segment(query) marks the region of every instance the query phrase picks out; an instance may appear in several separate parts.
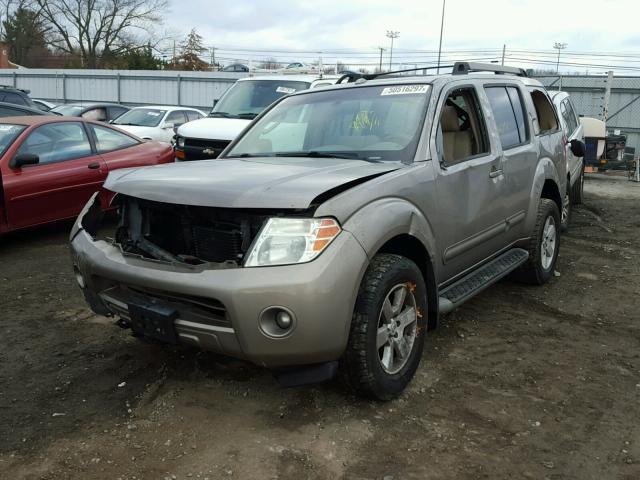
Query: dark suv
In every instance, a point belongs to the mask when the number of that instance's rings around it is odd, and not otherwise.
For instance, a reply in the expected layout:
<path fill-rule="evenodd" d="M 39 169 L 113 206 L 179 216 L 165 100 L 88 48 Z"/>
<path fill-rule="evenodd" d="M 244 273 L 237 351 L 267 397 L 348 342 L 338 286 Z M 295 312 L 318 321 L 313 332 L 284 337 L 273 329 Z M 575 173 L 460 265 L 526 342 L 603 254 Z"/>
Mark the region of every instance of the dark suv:
<path fill-rule="evenodd" d="M 0 85 L 0 102 L 10 103 L 23 106 L 27 106 L 31 108 L 38 109 L 38 107 L 32 100 L 29 96 L 30 90 L 21 89 L 10 86 L 4 85 Z"/>

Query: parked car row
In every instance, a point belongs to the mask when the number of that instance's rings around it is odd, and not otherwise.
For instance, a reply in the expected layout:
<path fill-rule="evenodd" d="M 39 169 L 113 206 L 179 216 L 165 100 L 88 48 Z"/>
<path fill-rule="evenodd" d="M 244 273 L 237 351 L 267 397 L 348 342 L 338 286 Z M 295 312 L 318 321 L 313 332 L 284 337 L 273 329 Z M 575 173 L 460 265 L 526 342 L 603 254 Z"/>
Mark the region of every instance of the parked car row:
<path fill-rule="evenodd" d="M 275 369 L 285 384 L 325 380 L 340 371 L 356 394 L 386 400 L 402 392 L 418 368 L 427 331 L 437 326 L 440 317 L 510 273 L 526 283 L 543 284 L 553 277 L 562 231 L 568 228 L 572 205 L 582 201 L 584 130 L 567 93 L 550 92 L 520 69 L 462 62 L 450 74 L 409 76 L 346 74 L 342 78 L 286 75 L 239 79 L 208 113 L 185 107 L 148 106 L 129 108 L 113 104 L 63 105 L 51 109 L 64 117 L 38 115 L 0 119 L 0 233 L 78 216 L 70 235 L 75 276 L 90 307 L 98 314 L 115 317 L 136 335 L 170 343 L 191 344 Z M 106 211 L 117 211 L 117 227 L 104 220 Z M 175 149 L 168 145 L 175 133 Z"/>

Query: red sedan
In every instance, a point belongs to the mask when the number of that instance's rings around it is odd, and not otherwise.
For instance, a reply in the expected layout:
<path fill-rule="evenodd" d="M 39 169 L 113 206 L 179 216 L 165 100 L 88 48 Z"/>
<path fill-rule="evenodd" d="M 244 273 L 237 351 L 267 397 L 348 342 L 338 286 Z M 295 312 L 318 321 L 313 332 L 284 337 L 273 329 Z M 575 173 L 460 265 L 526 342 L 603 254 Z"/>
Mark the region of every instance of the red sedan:
<path fill-rule="evenodd" d="M 169 145 L 156 142 L 145 142 L 134 136 L 105 124 L 69 117 L 38 116 L 34 117 L 9 117 L 0 119 L 0 234 L 24 228 L 76 217 L 93 193 L 99 189 L 110 171 L 121 168 L 159 164 L 173 162 L 173 150 Z"/>

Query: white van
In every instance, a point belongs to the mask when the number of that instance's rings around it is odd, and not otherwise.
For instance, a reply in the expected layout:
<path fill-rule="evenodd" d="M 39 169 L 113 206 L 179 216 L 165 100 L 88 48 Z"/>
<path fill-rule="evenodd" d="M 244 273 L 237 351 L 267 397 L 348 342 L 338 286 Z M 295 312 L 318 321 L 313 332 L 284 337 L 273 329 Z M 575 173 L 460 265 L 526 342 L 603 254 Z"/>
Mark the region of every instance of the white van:
<path fill-rule="evenodd" d="M 283 96 L 302 90 L 330 85 L 337 81 L 338 76 L 298 75 L 270 75 L 242 78 L 226 91 L 206 118 L 190 122 L 179 127 L 176 132 L 175 147 L 176 161 L 186 161 L 216 158 L 222 151 L 253 119 L 272 103 Z"/>

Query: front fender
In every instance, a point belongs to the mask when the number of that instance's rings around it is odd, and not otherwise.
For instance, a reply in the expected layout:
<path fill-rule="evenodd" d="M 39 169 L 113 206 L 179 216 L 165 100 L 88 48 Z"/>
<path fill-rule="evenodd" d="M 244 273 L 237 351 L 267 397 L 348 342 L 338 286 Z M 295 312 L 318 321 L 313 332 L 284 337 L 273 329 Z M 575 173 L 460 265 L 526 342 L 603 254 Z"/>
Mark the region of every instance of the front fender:
<path fill-rule="evenodd" d="M 379 199 L 366 205 L 351 215 L 342 227 L 351 233 L 362 246 L 370 260 L 386 242 L 399 235 L 408 234 L 419 240 L 426 249 L 431 259 L 433 271 L 438 279 L 436 264 L 433 260 L 436 254 L 436 243 L 432 228 L 428 220 L 416 206 L 407 200 L 395 197 L 388 197 Z"/>

